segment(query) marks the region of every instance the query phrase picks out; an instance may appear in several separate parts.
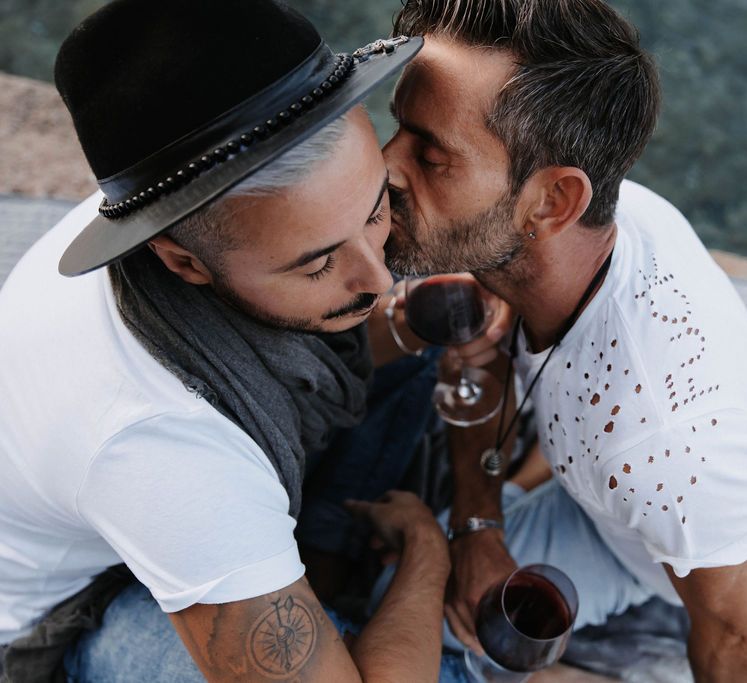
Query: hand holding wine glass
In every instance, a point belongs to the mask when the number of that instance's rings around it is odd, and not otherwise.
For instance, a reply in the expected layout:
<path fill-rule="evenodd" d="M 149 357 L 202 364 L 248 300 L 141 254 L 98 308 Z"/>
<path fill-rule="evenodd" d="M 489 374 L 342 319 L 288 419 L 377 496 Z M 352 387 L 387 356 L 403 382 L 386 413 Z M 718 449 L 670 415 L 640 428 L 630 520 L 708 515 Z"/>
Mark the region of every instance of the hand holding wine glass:
<path fill-rule="evenodd" d="M 485 367 L 492 363 L 498 356 L 500 352 L 498 343 L 506 334 L 510 333 L 513 323 L 513 312 L 508 304 L 503 300 L 477 283 L 477 288 L 485 309 L 486 320 L 484 328 L 480 334 L 473 340 L 464 344 L 449 347 L 448 354 L 452 359 L 472 367 Z"/>
<path fill-rule="evenodd" d="M 477 637 L 476 626 L 476 617 L 480 600 L 487 591 L 494 586 L 505 581 L 518 567 L 504 545 L 502 532 L 486 531 L 468 534 L 453 539 L 449 545 L 452 569 L 451 577 L 445 600 L 445 614 L 452 633 L 463 644 L 479 654 L 484 653 Z"/>
<path fill-rule="evenodd" d="M 468 649 L 465 653 L 465 663 L 474 683 L 523 683 L 534 672 L 545 668 L 557 662 L 564 652 L 574 624 L 578 608 L 578 596 L 572 581 L 560 570 L 549 565 L 534 564 L 518 569 L 511 574 L 506 581 L 493 587 L 483 596 L 478 607 L 477 636 L 487 656 L 478 657 Z"/>
<path fill-rule="evenodd" d="M 488 326 L 485 303 L 478 284 L 472 276 L 463 273 L 436 275 L 423 279 L 408 279 L 406 283 L 405 315 L 409 326 L 420 337 L 433 344 L 444 346 L 456 346 L 465 345 L 477 339 Z M 441 376 L 437 385 L 434 400 L 437 410 L 445 421 L 461 426 L 467 426 L 487 421 L 499 410 L 501 403 L 501 388 L 496 378 L 486 371 L 460 362 L 457 368 L 451 367 L 451 373 Z"/>

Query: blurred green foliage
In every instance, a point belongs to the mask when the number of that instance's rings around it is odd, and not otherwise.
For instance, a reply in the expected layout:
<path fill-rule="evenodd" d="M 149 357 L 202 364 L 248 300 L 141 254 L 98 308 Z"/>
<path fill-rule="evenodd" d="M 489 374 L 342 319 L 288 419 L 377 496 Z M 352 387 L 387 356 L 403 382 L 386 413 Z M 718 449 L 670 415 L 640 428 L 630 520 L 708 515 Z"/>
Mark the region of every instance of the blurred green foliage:
<path fill-rule="evenodd" d="M 741 186 L 747 176 L 747 54 L 744 48 L 747 31 L 747 0 L 611 0 L 611 4 L 638 25 L 644 46 L 654 53 L 661 70 L 664 93 L 664 108 L 659 127 L 644 156 L 630 176 L 670 199 L 692 222 L 707 246 L 747 254 L 747 195 Z M 0 70 L 51 81 L 54 57 L 62 39 L 78 21 L 105 2 L 98 0 L 0 0 Z M 344 0 L 289 0 L 291 4 L 309 16 L 335 50 L 347 51 L 391 32 L 392 17 L 400 5 L 398 0 L 373 0 L 369 2 Z M 381 139 L 386 139 L 394 127 L 386 110 L 393 84 L 380 88 L 367 102 Z"/>

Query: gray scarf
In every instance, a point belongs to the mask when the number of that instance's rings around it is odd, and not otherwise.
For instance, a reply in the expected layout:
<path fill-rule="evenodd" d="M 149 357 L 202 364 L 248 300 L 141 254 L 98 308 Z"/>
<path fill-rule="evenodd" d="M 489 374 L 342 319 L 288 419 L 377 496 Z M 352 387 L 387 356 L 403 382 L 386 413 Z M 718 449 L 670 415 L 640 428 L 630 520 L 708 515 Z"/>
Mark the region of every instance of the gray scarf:
<path fill-rule="evenodd" d="M 166 269 L 157 257 L 145 248 L 109 267 L 109 274 L 120 315 L 128 328 L 153 357 L 180 380 L 187 389 L 206 399 L 220 412 L 253 438 L 272 463 L 290 498 L 290 514 L 297 518 L 299 511 L 306 453 L 324 449 L 334 428 L 349 427 L 361 421 L 365 411 L 366 387 L 372 368 L 365 324 L 340 334 L 299 333 L 275 329 L 259 323 L 219 299 L 209 286 L 189 285 Z"/>

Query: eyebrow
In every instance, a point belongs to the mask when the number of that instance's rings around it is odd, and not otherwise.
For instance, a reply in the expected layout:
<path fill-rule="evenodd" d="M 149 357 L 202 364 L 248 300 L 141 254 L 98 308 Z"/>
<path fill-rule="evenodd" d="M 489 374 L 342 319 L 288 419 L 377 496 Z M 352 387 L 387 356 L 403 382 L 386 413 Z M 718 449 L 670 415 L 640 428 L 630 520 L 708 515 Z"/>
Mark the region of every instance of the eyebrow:
<path fill-rule="evenodd" d="M 398 113 L 394 101 L 391 101 L 389 107 L 392 117 L 398 122 L 400 126 L 408 132 L 419 137 L 426 142 L 442 149 L 447 152 L 458 155 L 459 151 L 453 146 L 429 130 L 411 122 L 401 117 Z"/>
<path fill-rule="evenodd" d="M 306 252 L 290 263 L 273 271 L 275 273 L 285 273 L 306 265 L 321 257 L 328 255 L 336 250 L 345 243 L 345 240 L 333 244 L 319 249 Z M 369 220 L 375 213 L 381 202 L 389 184 L 389 173 L 387 172 L 372 210 L 369 215 Z"/>

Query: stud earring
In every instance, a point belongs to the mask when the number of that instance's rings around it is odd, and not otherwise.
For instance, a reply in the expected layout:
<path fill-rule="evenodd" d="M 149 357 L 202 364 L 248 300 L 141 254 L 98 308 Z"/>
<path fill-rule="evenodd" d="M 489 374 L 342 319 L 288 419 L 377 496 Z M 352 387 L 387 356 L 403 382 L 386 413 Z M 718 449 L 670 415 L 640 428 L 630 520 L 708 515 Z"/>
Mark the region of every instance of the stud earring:
<path fill-rule="evenodd" d="M 534 233 L 533 231 L 528 233 L 528 238 L 534 240 L 536 240 L 537 236 L 535 232 Z"/>

